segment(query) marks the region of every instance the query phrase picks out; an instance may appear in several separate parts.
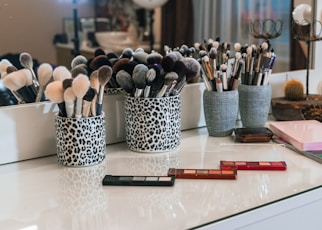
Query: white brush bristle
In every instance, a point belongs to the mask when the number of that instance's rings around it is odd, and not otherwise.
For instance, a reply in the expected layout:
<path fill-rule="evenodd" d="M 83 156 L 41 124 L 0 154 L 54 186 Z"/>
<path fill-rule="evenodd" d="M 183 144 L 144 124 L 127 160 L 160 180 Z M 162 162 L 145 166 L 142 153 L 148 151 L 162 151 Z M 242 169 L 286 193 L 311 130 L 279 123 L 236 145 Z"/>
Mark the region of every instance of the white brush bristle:
<path fill-rule="evenodd" d="M 62 103 L 64 100 L 64 91 L 63 86 L 61 81 L 52 81 L 54 82 L 50 82 L 47 86 L 44 93 L 47 99 L 55 103 Z"/>
<path fill-rule="evenodd" d="M 52 76 L 53 72 L 53 68 L 50 64 L 46 63 L 42 63 L 38 68 L 37 72 L 39 84 L 42 86 L 46 85 L 49 81 Z"/>
<path fill-rule="evenodd" d="M 6 75 L 7 76 L 3 79 L 3 83 L 5 87 L 10 89 L 11 90 L 16 91 L 18 90 L 26 85 L 26 82 L 25 71 L 21 71 L 24 69 L 17 71 L 16 71 Z"/>
<path fill-rule="evenodd" d="M 71 72 L 66 68 L 68 67 L 63 66 L 60 66 L 56 67 L 53 71 L 53 79 L 56 81 L 63 81 L 63 80 L 68 78 L 72 78 Z"/>
<path fill-rule="evenodd" d="M 75 101 L 76 100 L 76 96 L 72 88 L 70 87 L 68 88 L 64 91 L 64 101 L 68 103 L 71 103 Z"/>
<path fill-rule="evenodd" d="M 72 85 L 72 88 L 77 98 L 83 98 L 86 93 L 88 90 L 90 86 L 90 82 L 89 78 L 85 75 L 83 74 L 79 74 L 78 76 L 74 78 Z"/>

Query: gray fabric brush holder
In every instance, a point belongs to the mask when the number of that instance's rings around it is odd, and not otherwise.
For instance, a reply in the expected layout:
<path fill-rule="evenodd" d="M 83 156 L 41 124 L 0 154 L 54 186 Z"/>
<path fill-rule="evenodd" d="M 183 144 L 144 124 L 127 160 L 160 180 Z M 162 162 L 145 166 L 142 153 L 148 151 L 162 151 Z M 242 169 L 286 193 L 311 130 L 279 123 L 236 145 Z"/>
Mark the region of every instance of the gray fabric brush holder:
<path fill-rule="evenodd" d="M 238 88 L 239 96 L 239 107 L 240 115 L 243 127 L 262 127 L 266 124 L 270 107 L 271 97 L 271 85 L 259 85 L 261 86 L 239 84 Z"/>
<path fill-rule="evenodd" d="M 62 165 L 67 166 L 81 167 L 95 165 L 103 161 L 105 157 L 106 153 L 106 137 L 105 114 L 103 113 L 99 116 L 83 118 L 71 118 L 63 117 L 56 115 L 55 120 L 56 135 L 57 151 L 58 160 Z"/>
<path fill-rule="evenodd" d="M 180 145 L 181 133 L 181 102 L 180 95 L 157 98 L 146 98 L 126 96 L 124 105 L 125 107 L 125 121 L 126 141 L 130 150 L 140 152 L 162 152 L 174 150 Z"/>
<path fill-rule="evenodd" d="M 231 135 L 235 127 L 238 111 L 238 91 L 236 90 L 220 92 L 213 91 L 209 91 L 205 90 L 203 94 L 203 102 L 205 119 L 208 132 L 210 136 L 220 137 L 227 136 Z"/>

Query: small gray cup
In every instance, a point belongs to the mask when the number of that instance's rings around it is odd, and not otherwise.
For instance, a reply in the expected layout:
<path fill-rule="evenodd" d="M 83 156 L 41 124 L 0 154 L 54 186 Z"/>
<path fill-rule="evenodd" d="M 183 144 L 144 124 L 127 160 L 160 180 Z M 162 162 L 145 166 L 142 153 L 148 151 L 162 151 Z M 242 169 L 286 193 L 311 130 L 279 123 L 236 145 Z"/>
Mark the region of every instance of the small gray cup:
<path fill-rule="evenodd" d="M 56 135 L 57 149 L 57 154 L 59 162 L 66 166 L 71 166 L 80 167 L 94 165 L 99 163 L 103 161 L 105 157 L 106 153 L 106 141 L 105 114 L 103 113 L 99 116 L 83 118 L 71 118 L 63 117 L 56 115 L 55 120 Z"/>
<path fill-rule="evenodd" d="M 139 152 L 163 152 L 176 149 L 180 145 L 181 131 L 181 102 L 180 95 L 157 98 L 140 98 L 128 96 L 125 97 L 125 121 L 126 141 L 129 148 L 131 150 Z"/>
<path fill-rule="evenodd" d="M 238 111 L 238 91 L 236 90 L 220 92 L 213 91 L 209 91 L 205 90 L 203 94 L 203 102 L 205 119 L 208 132 L 210 136 L 220 137 L 227 136 L 231 135 L 235 127 Z"/>
<path fill-rule="evenodd" d="M 271 85 L 262 85 L 258 86 L 254 85 L 247 85 L 241 84 L 238 86 L 239 98 L 239 107 L 240 115 L 243 127 L 262 127 L 266 124 L 270 107 L 271 97 Z"/>

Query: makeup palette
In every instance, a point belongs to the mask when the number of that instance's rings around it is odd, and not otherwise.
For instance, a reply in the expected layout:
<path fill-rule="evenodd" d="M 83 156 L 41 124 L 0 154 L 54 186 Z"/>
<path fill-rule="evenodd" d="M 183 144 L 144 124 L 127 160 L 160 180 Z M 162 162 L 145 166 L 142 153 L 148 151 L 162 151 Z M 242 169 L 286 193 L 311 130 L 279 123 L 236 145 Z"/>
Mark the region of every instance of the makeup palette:
<path fill-rule="evenodd" d="M 103 179 L 102 184 L 104 185 L 108 185 L 129 186 L 173 186 L 175 181 L 175 177 L 173 176 L 122 176 L 110 175 L 106 175 Z"/>
<path fill-rule="evenodd" d="M 220 168 L 223 170 L 235 169 L 240 170 L 286 170 L 287 168 L 286 162 L 284 161 L 237 161 L 221 161 L 220 164 Z"/>
<path fill-rule="evenodd" d="M 223 169 L 225 170 L 219 169 L 182 169 L 170 168 L 168 171 L 168 176 L 175 176 L 176 178 L 197 179 L 236 179 L 237 177 L 237 173 L 236 169 Z"/>

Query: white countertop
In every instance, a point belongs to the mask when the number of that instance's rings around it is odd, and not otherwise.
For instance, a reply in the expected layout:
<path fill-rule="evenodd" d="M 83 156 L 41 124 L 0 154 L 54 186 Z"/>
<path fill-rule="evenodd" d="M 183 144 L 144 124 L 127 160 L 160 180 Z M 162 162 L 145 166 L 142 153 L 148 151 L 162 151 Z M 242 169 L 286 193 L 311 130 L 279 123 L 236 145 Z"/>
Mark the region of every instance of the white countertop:
<path fill-rule="evenodd" d="M 245 144 L 235 143 L 231 137 L 216 138 L 208 136 L 206 127 L 182 132 L 182 138 L 180 149 L 174 152 L 148 154 L 129 151 L 125 143 L 107 145 L 107 158 L 100 164 L 95 166 L 83 168 L 70 168 L 61 166 L 57 161 L 57 157 L 53 156 L 4 165 L 0 165 L 0 180 L 1 188 L 0 229 L 19 229 L 30 227 L 29 229 L 167 229 L 184 229 L 191 228 L 222 219 L 293 195 L 321 185 L 322 181 L 322 165 L 274 143 L 254 144 Z M 218 168 L 220 160 L 278 161 L 285 160 L 289 168 L 285 171 L 238 171 L 238 180 L 204 180 L 176 179 L 174 187 L 146 187 L 102 186 L 102 180 L 105 174 L 124 175 L 166 175 L 168 167 L 187 168 Z"/>

